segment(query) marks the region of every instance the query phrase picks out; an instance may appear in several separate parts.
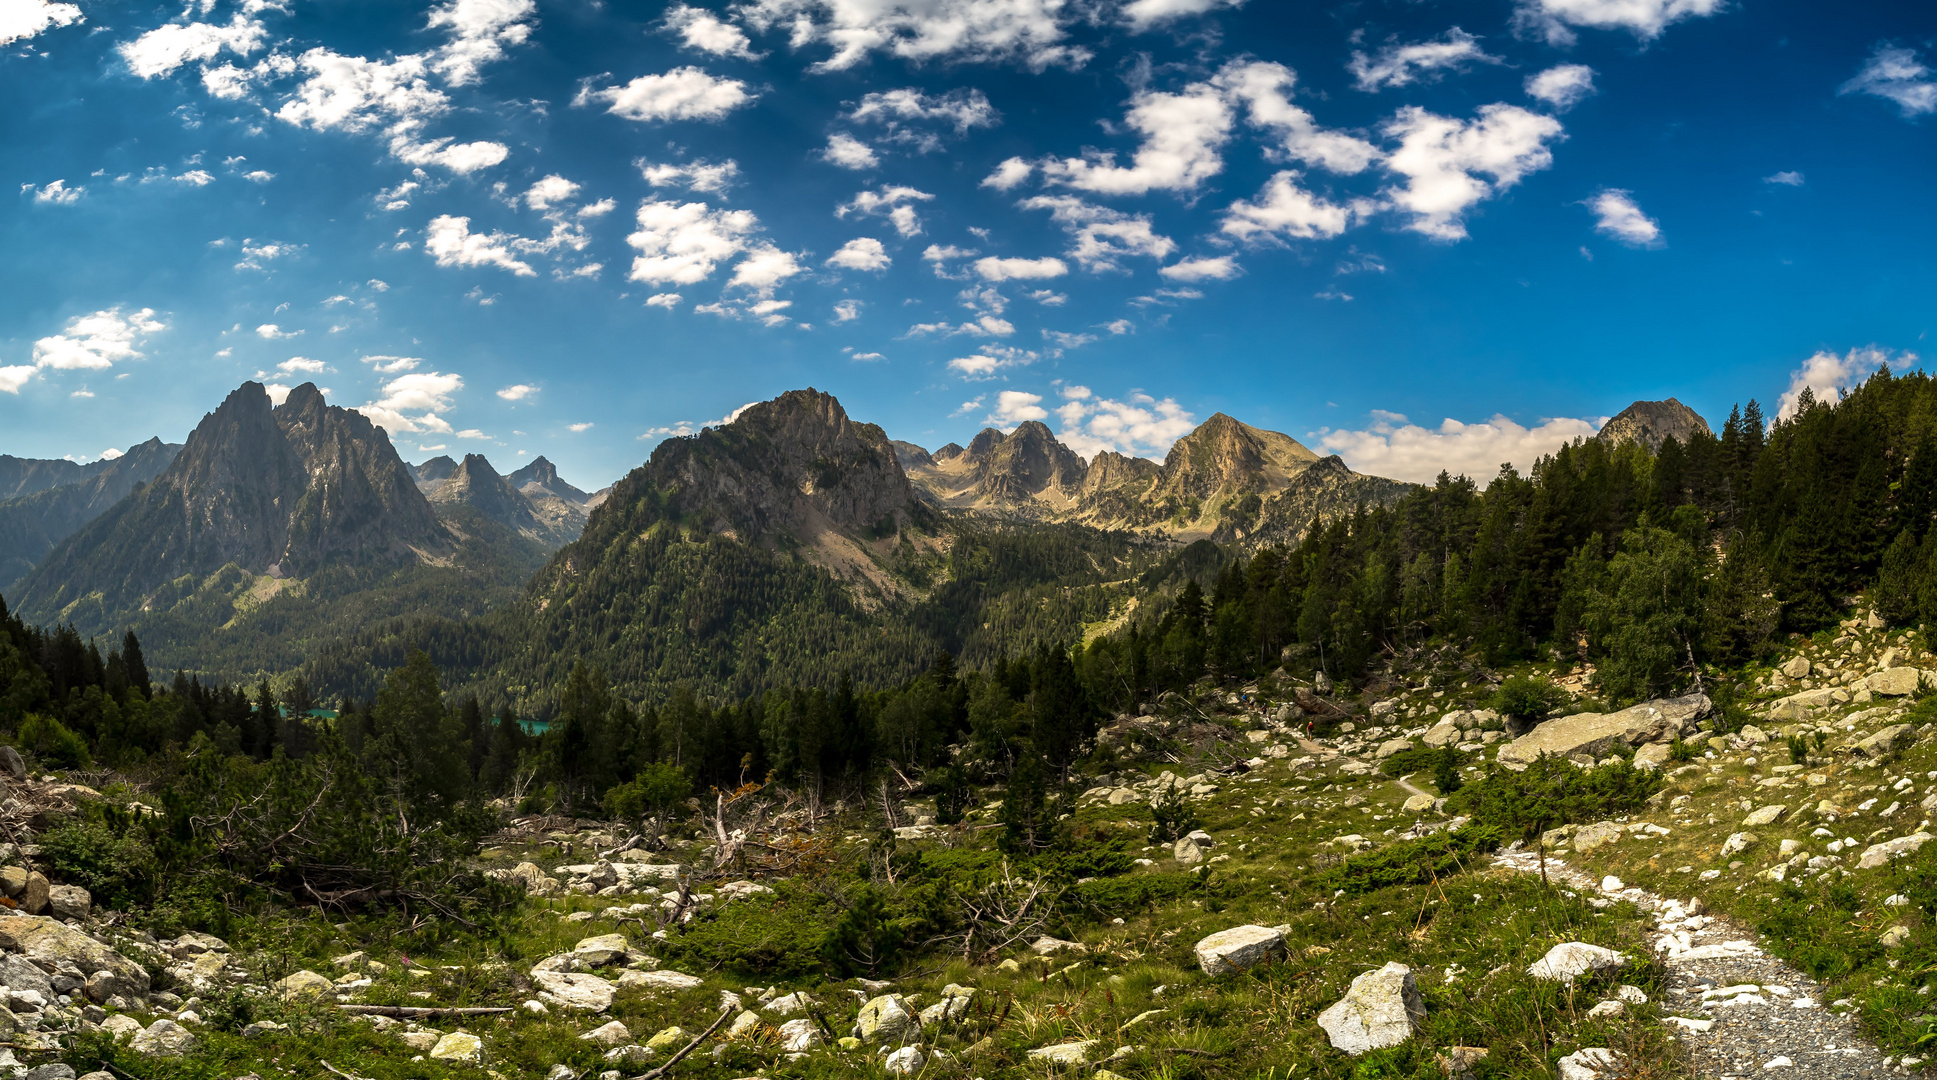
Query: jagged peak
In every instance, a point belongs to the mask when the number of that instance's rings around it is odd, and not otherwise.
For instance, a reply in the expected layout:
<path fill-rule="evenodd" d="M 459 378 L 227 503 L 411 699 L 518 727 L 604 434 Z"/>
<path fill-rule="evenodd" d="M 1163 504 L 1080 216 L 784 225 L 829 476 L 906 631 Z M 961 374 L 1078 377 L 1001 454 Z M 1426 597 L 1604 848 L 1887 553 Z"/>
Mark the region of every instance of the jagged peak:
<path fill-rule="evenodd" d="M 463 473 L 474 481 L 481 479 L 499 480 L 501 476 L 484 455 L 467 452 L 458 468 Z"/>

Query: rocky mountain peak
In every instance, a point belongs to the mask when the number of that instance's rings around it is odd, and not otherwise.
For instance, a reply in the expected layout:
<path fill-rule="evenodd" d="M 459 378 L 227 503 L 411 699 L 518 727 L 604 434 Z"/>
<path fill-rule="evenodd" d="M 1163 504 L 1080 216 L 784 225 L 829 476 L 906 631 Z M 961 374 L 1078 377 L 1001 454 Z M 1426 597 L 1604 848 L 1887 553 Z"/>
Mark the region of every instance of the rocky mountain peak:
<path fill-rule="evenodd" d="M 1057 439 L 1047 426 L 1037 421 L 1026 421 L 1005 437 L 992 429 L 977 436 L 969 451 L 970 458 L 975 461 L 975 491 L 978 496 L 1001 502 L 1023 501 L 1052 490 L 1066 497 L 1071 496 L 1081 487 L 1088 468 L 1082 459 Z M 992 434 L 997 438 L 985 442 L 985 437 Z"/>
<path fill-rule="evenodd" d="M 1317 454 L 1285 434 L 1254 428 L 1219 411 L 1172 446 L 1164 461 L 1159 493 L 1185 499 L 1201 499 L 1223 494 L 1277 491 L 1319 458 Z"/>
<path fill-rule="evenodd" d="M 1671 396 L 1664 401 L 1637 401 L 1608 421 L 1596 437 L 1614 446 L 1632 442 L 1645 446 L 1652 453 L 1657 452 L 1670 436 L 1684 444 L 1696 434 L 1712 434 L 1710 427 L 1700 415 Z"/>
<path fill-rule="evenodd" d="M 538 496 L 541 492 L 578 504 L 583 504 L 591 498 L 589 494 L 564 481 L 559 475 L 555 465 L 542 455 L 506 477 L 512 485 L 528 496 Z"/>

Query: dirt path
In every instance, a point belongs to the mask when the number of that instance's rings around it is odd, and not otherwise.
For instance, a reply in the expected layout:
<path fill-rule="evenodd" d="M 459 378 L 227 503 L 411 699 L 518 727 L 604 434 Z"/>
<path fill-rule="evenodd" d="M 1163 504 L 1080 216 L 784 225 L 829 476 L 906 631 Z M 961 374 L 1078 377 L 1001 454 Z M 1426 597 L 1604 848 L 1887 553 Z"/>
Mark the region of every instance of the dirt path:
<path fill-rule="evenodd" d="M 1549 878 L 1591 895 L 1633 902 L 1654 915 L 1657 932 L 1653 945 L 1670 972 L 1668 999 L 1660 1003 L 1666 1019 L 1689 1049 L 1696 1075 L 1707 1080 L 1742 1080 L 1754 1076 L 1800 1080 L 1848 1080 L 1909 1075 L 1921 1062 L 1913 1057 L 1903 1064 L 1885 1056 L 1858 1028 L 1853 1012 L 1831 1010 L 1822 1000 L 1822 988 L 1813 979 L 1783 961 L 1765 954 L 1751 933 L 1718 917 L 1698 913 L 1679 900 L 1666 899 L 1611 878 L 1598 881 L 1549 855 L 1546 865 Z M 1496 857 L 1496 865 L 1528 873 L 1539 873 L 1538 856 L 1531 851 L 1514 851 Z"/>

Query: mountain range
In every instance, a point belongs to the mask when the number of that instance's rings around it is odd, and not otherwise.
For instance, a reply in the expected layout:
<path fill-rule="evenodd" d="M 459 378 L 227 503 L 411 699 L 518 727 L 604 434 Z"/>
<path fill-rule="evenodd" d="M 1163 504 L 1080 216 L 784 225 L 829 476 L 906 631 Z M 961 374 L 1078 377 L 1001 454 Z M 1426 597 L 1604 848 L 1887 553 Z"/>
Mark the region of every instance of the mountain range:
<path fill-rule="evenodd" d="M 1173 444 L 1162 463 L 1105 451 L 1086 461 L 1037 421 L 929 451 L 848 416 L 834 396 L 807 388 L 749 407 L 728 424 L 660 443 L 648 460 L 604 492 L 588 493 L 565 482 L 543 457 L 505 476 L 480 454 L 405 464 L 382 429 L 305 383 L 276 406 L 259 383 L 243 383 L 176 448 L 153 440 L 95 466 L 0 458 L 0 540 L 10 522 L 38 521 L 40 531 L 0 552 L 26 571 L 7 592 L 13 606 L 38 622 L 71 622 L 86 635 L 137 629 L 157 667 L 189 666 L 234 679 L 306 665 L 324 687 L 362 690 L 409 645 L 434 640 L 448 671 L 516 698 L 556 684 L 569 663 L 590 659 L 636 690 L 682 682 L 745 693 L 784 677 L 800 684 L 839 669 L 876 682 L 900 677 L 945 647 L 967 659 L 1013 653 L 1018 637 L 1058 642 L 1123 613 L 1124 586 L 1195 541 L 1249 548 L 1296 541 L 1324 522 L 1402 497 L 1413 485 L 1355 472 L 1288 437 L 1217 414 Z M 1674 401 L 1636 404 L 1626 439 L 1707 427 Z"/>

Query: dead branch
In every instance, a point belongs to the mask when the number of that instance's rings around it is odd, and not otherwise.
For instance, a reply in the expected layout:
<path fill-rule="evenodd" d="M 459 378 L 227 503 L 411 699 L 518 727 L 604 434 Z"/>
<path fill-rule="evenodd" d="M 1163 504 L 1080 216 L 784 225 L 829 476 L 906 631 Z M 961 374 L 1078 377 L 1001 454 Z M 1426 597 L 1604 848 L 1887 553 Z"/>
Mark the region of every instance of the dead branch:
<path fill-rule="evenodd" d="M 706 1030 L 667 1060 L 665 1064 L 643 1074 L 634 1080 L 657 1080 L 668 1073 L 672 1067 L 689 1054 L 726 1022 L 733 1012 L 733 1008 L 729 1007 L 722 1010 L 715 1022 Z"/>
<path fill-rule="evenodd" d="M 340 1011 L 356 1014 L 415 1019 L 460 1016 L 491 1015 L 508 1013 L 515 1011 L 510 1007 L 417 1007 L 353 1004 L 338 1005 Z"/>

